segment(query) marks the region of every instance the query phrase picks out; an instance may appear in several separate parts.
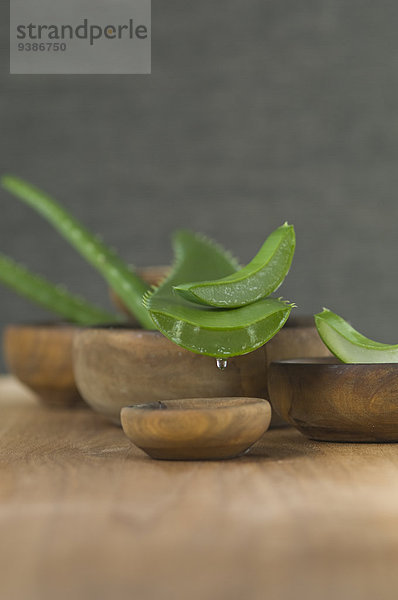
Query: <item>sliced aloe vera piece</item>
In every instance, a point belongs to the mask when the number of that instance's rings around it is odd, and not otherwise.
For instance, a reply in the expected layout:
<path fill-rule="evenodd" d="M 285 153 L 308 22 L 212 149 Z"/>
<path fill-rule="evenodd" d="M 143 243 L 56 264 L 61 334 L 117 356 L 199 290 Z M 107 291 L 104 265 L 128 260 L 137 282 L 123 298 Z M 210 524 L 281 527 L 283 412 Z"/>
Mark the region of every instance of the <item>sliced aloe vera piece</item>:
<path fill-rule="evenodd" d="M 315 323 L 319 334 L 322 340 L 331 352 L 344 363 L 393 363 L 398 362 L 398 345 L 390 345 L 374 341 L 362 335 L 341 317 L 324 307 L 323 312 L 314 315 Z"/>
<path fill-rule="evenodd" d="M 153 292 L 146 296 L 145 303 L 154 322 L 159 330 L 173 342 L 193 352 L 220 358 L 226 358 L 251 352 L 265 343 L 279 331 L 286 321 L 291 311 L 292 305 L 277 299 L 269 298 L 260 300 L 247 306 L 225 310 L 193 304 L 174 292 L 173 288 L 188 279 L 203 277 L 207 279 L 212 276 L 219 277 L 223 272 L 236 270 L 236 263 L 216 245 L 204 238 L 186 231 L 179 231 L 173 238 L 176 260 L 173 270 L 161 285 Z"/>
<path fill-rule="evenodd" d="M 191 283 L 183 283 L 173 288 L 186 299 L 192 302 L 223 308 L 230 308 L 244 306 L 256 301 L 269 295 L 280 286 L 287 274 L 291 265 L 295 249 L 295 236 L 294 227 L 286 223 L 273 231 L 264 243 L 260 250 L 248 265 L 230 275 L 216 280 L 198 281 Z"/>
<path fill-rule="evenodd" d="M 23 296 L 33 301 L 48 310 L 72 322 L 84 325 L 95 325 L 118 322 L 121 319 L 109 313 L 77 296 L 71 294 L 61 286 L 56 286 L 44 278 L 27 270 L 26 268 L 18 264 L 8 257 L 0 253 L 0 281 Z"/>
<path fill-rule="evenodd" d="M 173 342 L 193 352 L 219 358 L 226 358 L 249 353 L 263 345 L 281 329 L 289 316 L 292 306 L 277 299 L 267 298 L 247 306 L 229 310 L 217 310 L 204 307 L 193 308 L 176 304 L 172 300 L 157 307 L 155 301 L 149 310 L 153 320 L 160 331 Z"/>

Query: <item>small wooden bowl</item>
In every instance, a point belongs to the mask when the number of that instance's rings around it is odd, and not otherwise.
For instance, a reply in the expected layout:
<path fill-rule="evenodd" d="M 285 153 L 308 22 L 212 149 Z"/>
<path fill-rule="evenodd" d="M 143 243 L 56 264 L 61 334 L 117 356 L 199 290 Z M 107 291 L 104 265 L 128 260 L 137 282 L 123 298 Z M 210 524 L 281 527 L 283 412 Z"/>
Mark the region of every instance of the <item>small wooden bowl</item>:
<path fill-rule="evenodd" d="M 254 398 L 202 398 L 174 400 L 122 408 L 121 419 L 124 432 L 131 441 L 154 459 L 179 460 L 223 459 L 236 457 L 249 449 L 263 434 L 269 427 L 271 416 L 270 404 L 265 400 Z"/>
<path fill-rule="evenodd" d="M 274 362 L 270 365 L 268 383 L 272 407 L 286 420 L 309 438 L 322 441 L 359 442 L 398 442 L 398 363 L 378 364 L 344 364 L 332 359 L 325 358 L 316 360 L 305 359 Z"/>
<path fill-rule="evenodd" d="M 76 387 L 73 370 L 72 354 L 73 338 L 78 327 L 65 324 L 46 324 L 22 325 L 10 325 L 6 327 L 3 339 L 3 347 L 6 363 L 10 372 L 37 395 L 47 406 L 62 407 L 77 405 L 83 405 L 83 401 Z"/>
<path fill-rule="evenodd" d="M 76 382 L 82 396 L 91 407 L 116 423 L 120 423 L 120 411 L 125 406 L 184 398 L 245 397 L 267 398 L 267 393 L 265 359 L 263 347 L 249 354 L 229 359 L 227 368 L 223 370 L 218 369 L 214 358 L 193 353 L 178 346 L 157 331 L 122 328 L 93 328 L 77 332 L 74 343 L 74 367 Z"/>

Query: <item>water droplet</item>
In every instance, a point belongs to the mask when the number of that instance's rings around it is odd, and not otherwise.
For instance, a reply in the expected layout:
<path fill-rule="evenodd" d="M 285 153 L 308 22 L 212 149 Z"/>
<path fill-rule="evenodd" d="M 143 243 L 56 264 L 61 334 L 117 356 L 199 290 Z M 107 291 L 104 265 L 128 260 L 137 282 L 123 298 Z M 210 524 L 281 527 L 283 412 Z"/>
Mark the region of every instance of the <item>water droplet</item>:
<path fill-rule="evenodd" d="M 227 368 L 228 363 L 227 360 L 221 358 L 217 358 L 216 360 L 216 364 L 218 369 L 223 370 L 226 368 Z"/>

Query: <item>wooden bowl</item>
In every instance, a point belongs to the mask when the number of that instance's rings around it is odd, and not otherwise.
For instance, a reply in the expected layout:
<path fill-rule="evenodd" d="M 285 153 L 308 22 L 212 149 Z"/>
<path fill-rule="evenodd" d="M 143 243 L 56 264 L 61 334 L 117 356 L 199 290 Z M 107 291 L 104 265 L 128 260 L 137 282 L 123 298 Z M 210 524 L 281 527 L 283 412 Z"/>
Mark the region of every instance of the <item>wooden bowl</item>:
<path fill-rule="evenodd" d="M 95 410 L 108 417 L 116 423 L 120 423 L 120 410 L 125 406 L 184 398 L 227 397 L 252 397 L 267 398 L 265 357 L 263 347 L 247 355 L 229 359 L 227 368 L 223 370 L 218 369 L 214 358 L 193 353 L 178 346 L 156 331 L 113 328 L 95 328 L 77 331 L 74 344 L 74 367 L 77 386 L 86 402 Z"/>
<path fill-rule="evenodd" d="M 8 325 L 4 331 L 3 346 L 5 360 L 9 370 L 15 377 L 37 394 L 46 405 L 63 407 L 84 404 L 76 386 L 73 371 L 72 353 L 73 339 L 77 327 L 65 324 L 48 324 L 26 325 Z"/>
<path fill-rule="evenodd" d="M 270 404 L 265 400 L 254 398 L 195 398 L 154 403 L 122 408 L 121 419 L 124 432 L 131 441 L 153 458 L 175 460 L 222 459 L 236 457 L 249 449 L 263 434 L 268 428 L 271 418 Z"/>
<path fill-rule="evenodd" d="M 310 438 L 321 441 L 360 442 L 398 442 L 398 363 L 378 364 L 344 364 L 332 359 L 325 358 L 317 360 L 294 360 L 274 362 L 270 365 L 268 381 L 270 398 L 273 409 L 305 435 Z"/>

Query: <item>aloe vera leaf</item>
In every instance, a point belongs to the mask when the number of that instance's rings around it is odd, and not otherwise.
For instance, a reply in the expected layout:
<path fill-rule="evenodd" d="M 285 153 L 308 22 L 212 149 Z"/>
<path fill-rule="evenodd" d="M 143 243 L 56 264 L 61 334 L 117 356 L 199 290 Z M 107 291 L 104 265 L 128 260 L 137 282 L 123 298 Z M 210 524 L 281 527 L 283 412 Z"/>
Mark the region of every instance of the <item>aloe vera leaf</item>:
<path fill-rule="evenodd" d="M 231 309 L 220 309 L 193 304 L 174 292 L 173 287 L 187 280 L 214 277 L 236 270 L 237 264 L 217 246 L 205 238 L 186 231 L 179 231 L 172 237 L 176 258 L 175 264 L 170 274 L 156 290 L 147 294 L 144 301 L 157 328 L 173 342 L 195 353 L 221 358 L 225 358 L 248 353 L 261 346 L 278 332 L 286 321 L 292 309 L 292 305 L 277 299 L 269 298 L 259 300 L 247 306 Z"/>
<path fill-rule="evenodd" d="M 344 363 L 393 363 L 398 362 L 398 345 L 390 345 L 374 341 L 364 336 L 356 330 L 346 321 L 341 317 L 324 307 L 323 312 L 314 315 L 316 327 L 322 340 L 331 352 Z"/>
<path fill-rule="evenodd" d="M 76 296 L 71 294 L 62 287 L 53 284 L 44 278 L 31 272 L 24 267 L 18 264 L 4 254 L 0 254 L 0 281 L 21 295 L 31 300 L 52 312 L 63 317 L 69 321 L 83 325 L 96 325 L 115 322 L 121 319 Z"/>
<path fill-rule="evenodd" d="M 292 306 L 274 298 L 265 298 L 246 306 L 226 311 L 221 309 L 216 310 L 204 307 L 193 308 L 185 306 L 176 305 L 171 299 L 168 303 L 162 301 L 162 306 L 157 309 L 155 303 L 150 312 L 153 320 L 159 330 L 172 341 L 180 346 L 193 352 L 219 358 L 226 358 L 249 353 L 263 345 L 277 333 L 284 325 L 290 313 Z"/>
<path fill-rule="evenodd" d="M 153 323 L 142 303 L 142 298 L 149 286 L 124 263 L 113 250 L 107 247 L 104 243 L 94 236 L 53 199 L 49 196 L 32 185 L 14 176 L 6 175 L 1 178 L 2 187 L 29 205 L 50 222 L 59 233 L 91 264 L 101 273 L 110 286 L 122 299 L 144 328 L 153 329 Z"/>
<path fill-rule="evenodd" d="M 210 281 L 199 281 L 192 283 L 184 283 L 174 287 L 177 292 L 192 302 L 223 308 L 237 307 L 249 304 L 269 295 L 279 287 L 290 269 L 295 249 L 295 236 L 294 227 L 286 223 L 270 234 L 257 254 L 248 265 L 228 276 Z"/>
<path fill-rule="evenodd" d="M 168 274 L 158 286 L 154 286 L 145 296 L 145 305 L 149 297 L 158 302 L 163 296 L 167 300 L 171 298 L 178 302 L 184 299 L 175 293 L 173 288 L 193 277 L 198 281 L 208 279 L 210 275 L 218 278 L 236 272 L 239 268 L 239 263 L 230 253 L 221 246 L 203 235 L 183 229 L 173 233 L 172 241 L 175 258 L 174 263 Z M 192 305 L 184 301 L 183 305 Z"/>

